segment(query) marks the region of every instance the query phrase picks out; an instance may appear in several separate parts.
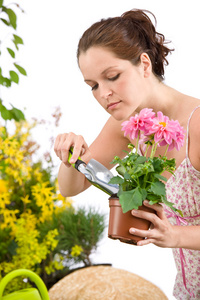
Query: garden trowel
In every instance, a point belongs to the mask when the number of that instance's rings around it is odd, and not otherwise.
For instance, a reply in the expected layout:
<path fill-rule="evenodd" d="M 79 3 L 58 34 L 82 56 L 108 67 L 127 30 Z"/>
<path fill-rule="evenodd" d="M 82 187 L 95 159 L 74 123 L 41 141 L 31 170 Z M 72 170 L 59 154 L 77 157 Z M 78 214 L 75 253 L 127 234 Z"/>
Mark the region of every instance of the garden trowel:
<path fill-rule="evenodd" d="M 91 184 L 100 189 L 106 193 L 110 195 L 117 194 L 120 187 L 116 184 L 109 184 L 109 182 L 113 176 L 112 172 L 110 171 L 104 166 L 100 163 L 94 159 L 91 159 L 87 164 L 84 162 L 79 158 L 78 159 L 72 166 L 80 172 L 85 175 L 85 176 Z M 70 161 L 71 157 L 73 153 L 73 148 L 70 148 L 68 161 Z"/>

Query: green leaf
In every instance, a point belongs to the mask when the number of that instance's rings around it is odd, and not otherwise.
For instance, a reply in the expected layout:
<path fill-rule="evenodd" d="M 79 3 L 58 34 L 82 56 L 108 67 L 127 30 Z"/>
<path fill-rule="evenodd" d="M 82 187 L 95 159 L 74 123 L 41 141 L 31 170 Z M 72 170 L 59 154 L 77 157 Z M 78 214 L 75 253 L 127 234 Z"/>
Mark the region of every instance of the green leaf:
<path fill-rule="evenodd" d="M 125 172 L 124 177 L 125 180 L 131 180 L 131 175 L 127 172 Z"/>
<path fill-rule="evenodd" d="M 2 18 L 0 20 L 7 26 L 9 26 L 9 23 L 6 19 Z"/>
<path fill-rule="evenodd" d="M 14 107 L 10 110 L 5 107 L 2 103 L 2 101 L 0 98 L 0 109 L 1 115 L 4 120 L 11 120 L 13 119 L 18 122 L 18 121 L 23 120 L 25 120 L 25 117 L 22 111 Z"/>
<path fill-rule="evenodd" d="M 182 217 L 183 215 L 183 214 L 181 210 L 177 209 L 174 207 L 174 203 L 168 201 L 166 197 L 162 197 L 162 202 L 167 206 L 171 208 L 174 212 L 178 212 Z"/>
<path fill-rule="evenodd" d="M 116 168 L 116 169 L 119 174 L 123 176 L 124 176 L 125 172 L 126 172 L 126 168 L 122 165 L 121 165 Z"/>
<path fill-rule="evenodd" d="M 161 197 L 157 195 L 153 194 L 149 194 L 149 192 L 146 197 L 146 199 L 152 201 L 156 201 L 156 202 L 160 201 L 160 199 Z"/>
<path fill-rule="evenodd" d="M 15 43 L 18 44 L 23 44 L 23 42 L 22 38 L 17 35 L 13 34 L 14 40 Z"/>
<path fill-rule="evenodd" d="M 13 38 L 13 42 L 17 50 L 19 50 L 18 45 L 19 44 L 23 44 L 23 42 L 22 38 L 14 34 L 13 33 L 14 40 Z"/>
<path fill-rule="evenodd" d="M 144 174 L 145 174 L 144 165 L 139 164 L 137 165 L 136 165 L 134 169 L 132 171 L 133 174 L 137 174 L 138 177 Z"/>
<path fill-rule="evenodd" d="M 160 180 L 162 180 L 166 182 L 167 182 L 167 178 L 159 174 L 156 174 L 155 172 L 154 177 Z"/>
<path fill-rule="evenodd" d="M 13 59 L 14 57 L 15 59 L 15 53 L 12 49 L 8 48 L 7 49 L 7 50 Z"/>
<path fill-rule="evenodd" d="M 163 164 L 162 160 L 158 157 L 154 157 L 153 160 L 153 165 L 155 172 L 160 173 L 162 173 L 163 169 Z"/>
<path fill-rule="evenodd" d="M 136 159 L 135 163 L 138 164 L 142 164 L 146 162 L 147 158 L 144 156 L 140 156 Z"/>
<path fill-rule="evenodd" d="M 22 75 L 26 76 L 27 75 L 26 70 L 22 67 L 15 63 L 14 64 L 15 66 Z"/>
<path fill-rule="evenodd" d="M 150 191 L 151 191 L 155 194 L 161 196 L 161 195 L 165 196 L 166 195 L 165 184 L 163 182 L 159 181 L 155 182 L 154 181 L 151 185 Z"/>
<path fill-rule="evenodd" d="M 140 190 L 142 195 L 142 199 L 145 200 L 147 196 L 147 191 L 144 189 L 142 189 Z"/>
<path fill-rule="evenodd" d="M 2 76 L 1 74 L 0 76 L 0 85 L 2 85 L 6 87 L 10 87 L 11 85 L 11 80 L 7 78 Z"/>
<path fill-rule="evenodd" d="M 15 82 L 17 85 L 19 81 L 19 77 L 18 74 L 14 71 L 10 71 L 9 74 L 10 72 L 10 77 L 11 81 Z"/>
<path fill-rule="evenodd" d="M 1 115 L 4 120 L 11 120 L 12 118 L 12 114 L 6 107 L 2 105 L 0 108 Z"/>
<path fill-rule="evenodd" d="M 0 0 L 0 7 L 4 6 L 3 5 L 3 0 Z"/>
<path fill-rule="evenodd" d="M 139 206 L 141 206 L 144 199 L 143 200 L 143 196 L 138 187 L 133 190 L 124 192 L 122 192 L 119 196 L 119 201 L 122 207 L 123 213 L 125 213 L 133 209 L 138 209 Z"/>
<path fill-rule="evenodd" d="M 112 178 L 111 179 L 109 182 L 109 184 L 122 184 L 124 182 L 123 178 L 120 177 L 120 176 L 116 176 Z"/>
<path fill-rule="evenodd" d="M 14 107 L 11 109 L 11 112 L 13 116 L 13 117 L 16 121 L 25 120 L 25 117 L 22 111 Z"/>
<path fill-rule="evenodd" d="M 11 26 L 15 29 L 16 29 L 17 25 L 16 21 L 17 19 L 15 12 L 11 9 L 6 9 L 6 14 L 7 12 L 10 22 Z"/>

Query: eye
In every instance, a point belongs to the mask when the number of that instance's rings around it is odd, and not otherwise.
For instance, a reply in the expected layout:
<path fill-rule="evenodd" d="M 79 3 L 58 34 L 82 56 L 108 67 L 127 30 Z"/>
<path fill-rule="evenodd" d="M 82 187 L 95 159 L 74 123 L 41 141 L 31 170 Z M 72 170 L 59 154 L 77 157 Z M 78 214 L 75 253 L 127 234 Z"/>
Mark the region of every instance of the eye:
<path fill-rule="evenodd" d="M 120 74 L 117 74 L 116 76 L 109 78 L 108 79 L 108 80 L 113 81 L 117 80 L 119 78 Z"/>
<path fill-rule="evenodd" d="M 92 91 L 97 89 L 98 88 L 98 84 L 97 84 L 93 86 L 92 87 L 91 89 Z"/>

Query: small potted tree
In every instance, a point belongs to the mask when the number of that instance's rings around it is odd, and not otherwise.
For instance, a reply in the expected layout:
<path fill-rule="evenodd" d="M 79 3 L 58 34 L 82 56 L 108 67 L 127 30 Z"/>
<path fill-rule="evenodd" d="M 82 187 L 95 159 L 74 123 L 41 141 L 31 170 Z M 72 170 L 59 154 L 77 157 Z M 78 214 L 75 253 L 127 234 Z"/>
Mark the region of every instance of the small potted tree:
<path fill-rule="evenodd" d="M 167 159 L 166 153 L 176 147 L 177 151 L 183 146 L 184 140 L 184 130 L 180 125 L 178 121 L 170 120 L 159 111 L 156 115 L 151 109 L 145 108 L 139 113 L 122 123 L 122 129 L 126 137 L 128 134 L 131 140 L 136 140 L 136 147 L 129 143 L 130 152 L 125 152 L 128 154 L 123 160 L 116 156 L 112 162 L 119 165 L 115 168 L 119 174 L 111 179 L 110 183 L 119 185 L 119 191 L 116 196 L 109 199 L 110 211 L 109 229 L 108 236 L 114 239 L 119 239 L 124 242 L 135 244 L 142 238 L 131 235 L 129 232 L 129 227 L 136 227 L 140 229 L 148 229 L 150 226 L 150 222 L 131 216 L 131 209 L 141 209 L 156 212 L 143 205 L 143 200 L 148 200 L 150 204 L 154 204 L 159 203 L 167 205 L 172 210 L 181 214 L 181 212 L 174 207 L 172 203 L 167 200 L 166 196 L 165 183 L 168 180 L 161 174 L 166 170 L 174 175 L 175 167 L 175 158 Z M 155 154 L 158 147 L 165 147 L 163 156 L 156 157 Z M 141 155 L 141 148 L 142 146 L 143 155 Z M 138 224 L 132 224 L 136 220 Z"/>

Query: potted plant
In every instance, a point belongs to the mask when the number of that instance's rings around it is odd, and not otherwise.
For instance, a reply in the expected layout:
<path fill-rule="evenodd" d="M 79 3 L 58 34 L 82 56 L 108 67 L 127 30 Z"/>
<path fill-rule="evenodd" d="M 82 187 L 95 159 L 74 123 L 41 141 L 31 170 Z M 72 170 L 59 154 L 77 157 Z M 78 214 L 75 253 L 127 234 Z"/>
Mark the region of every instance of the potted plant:
<path fill-rule="evenodd" d="M 157 116 L 151 109 L 146 108 L 141 110 L 139 114 L 132 116 L 129 120 L 122 123 L 122 129 L 126 137 L 128 134 L 131 140 L 136 140 L 136 147 L 129 143 L 130 152 L 126 151 L 127 155 L 123 160 L 116 156 L 112 162 L 114 164 L 119 164 L 116 168 L 119 175 L 115 176 L 111 179 L 110 183 L 119 185 L 119 191 L 116 196 L 109 199 L 110 211 L 109 230 L 108 234 L 110 238 L 119 239 L 124 242 L 136 244 L 140 237 L 135 237 L 129 233 L 129 227 L 138 226 L 131 223 L 136 219 L 139 223 L 138 228 L 143 229 L 148 229 L 151 225 L 146 219 L 144 225 L 142 219 L 134 218 L 131 214 L 131 209 L 137 209 L 150 210 L 142 204 L 144 200 L 148 200 L 150 204 L 162 203 L 168 206 L 172 210 L 181 214 L 181 212 L 174 207 L 172 203 L 167 200 L 165 186 L 166 178 L 161 174 L 166 170 L 174 175 L 175 167 L 175 158 L 167 159 L 166 153 L 175 147 L 178 151 L 183 146 L 184 140 L 184 129 L 180 125 L 178 121 L 171 120 L 161 112 L 157 112 Z M 156 151 L 158 147 L 165 147 L 163 156 L 155 156 Z M 120 222 L 120 214 L 123 218 L 122 223 L 116 224 L 116 222 Z M 123 226 L 126 233 L 124 237 L 122 232 Z M 141 156 L 141 146 L 144 154 Z M 117 215 L 113 210 L 118 209 Z M 127 216 L 128 220 L 125 219 Z"/>

